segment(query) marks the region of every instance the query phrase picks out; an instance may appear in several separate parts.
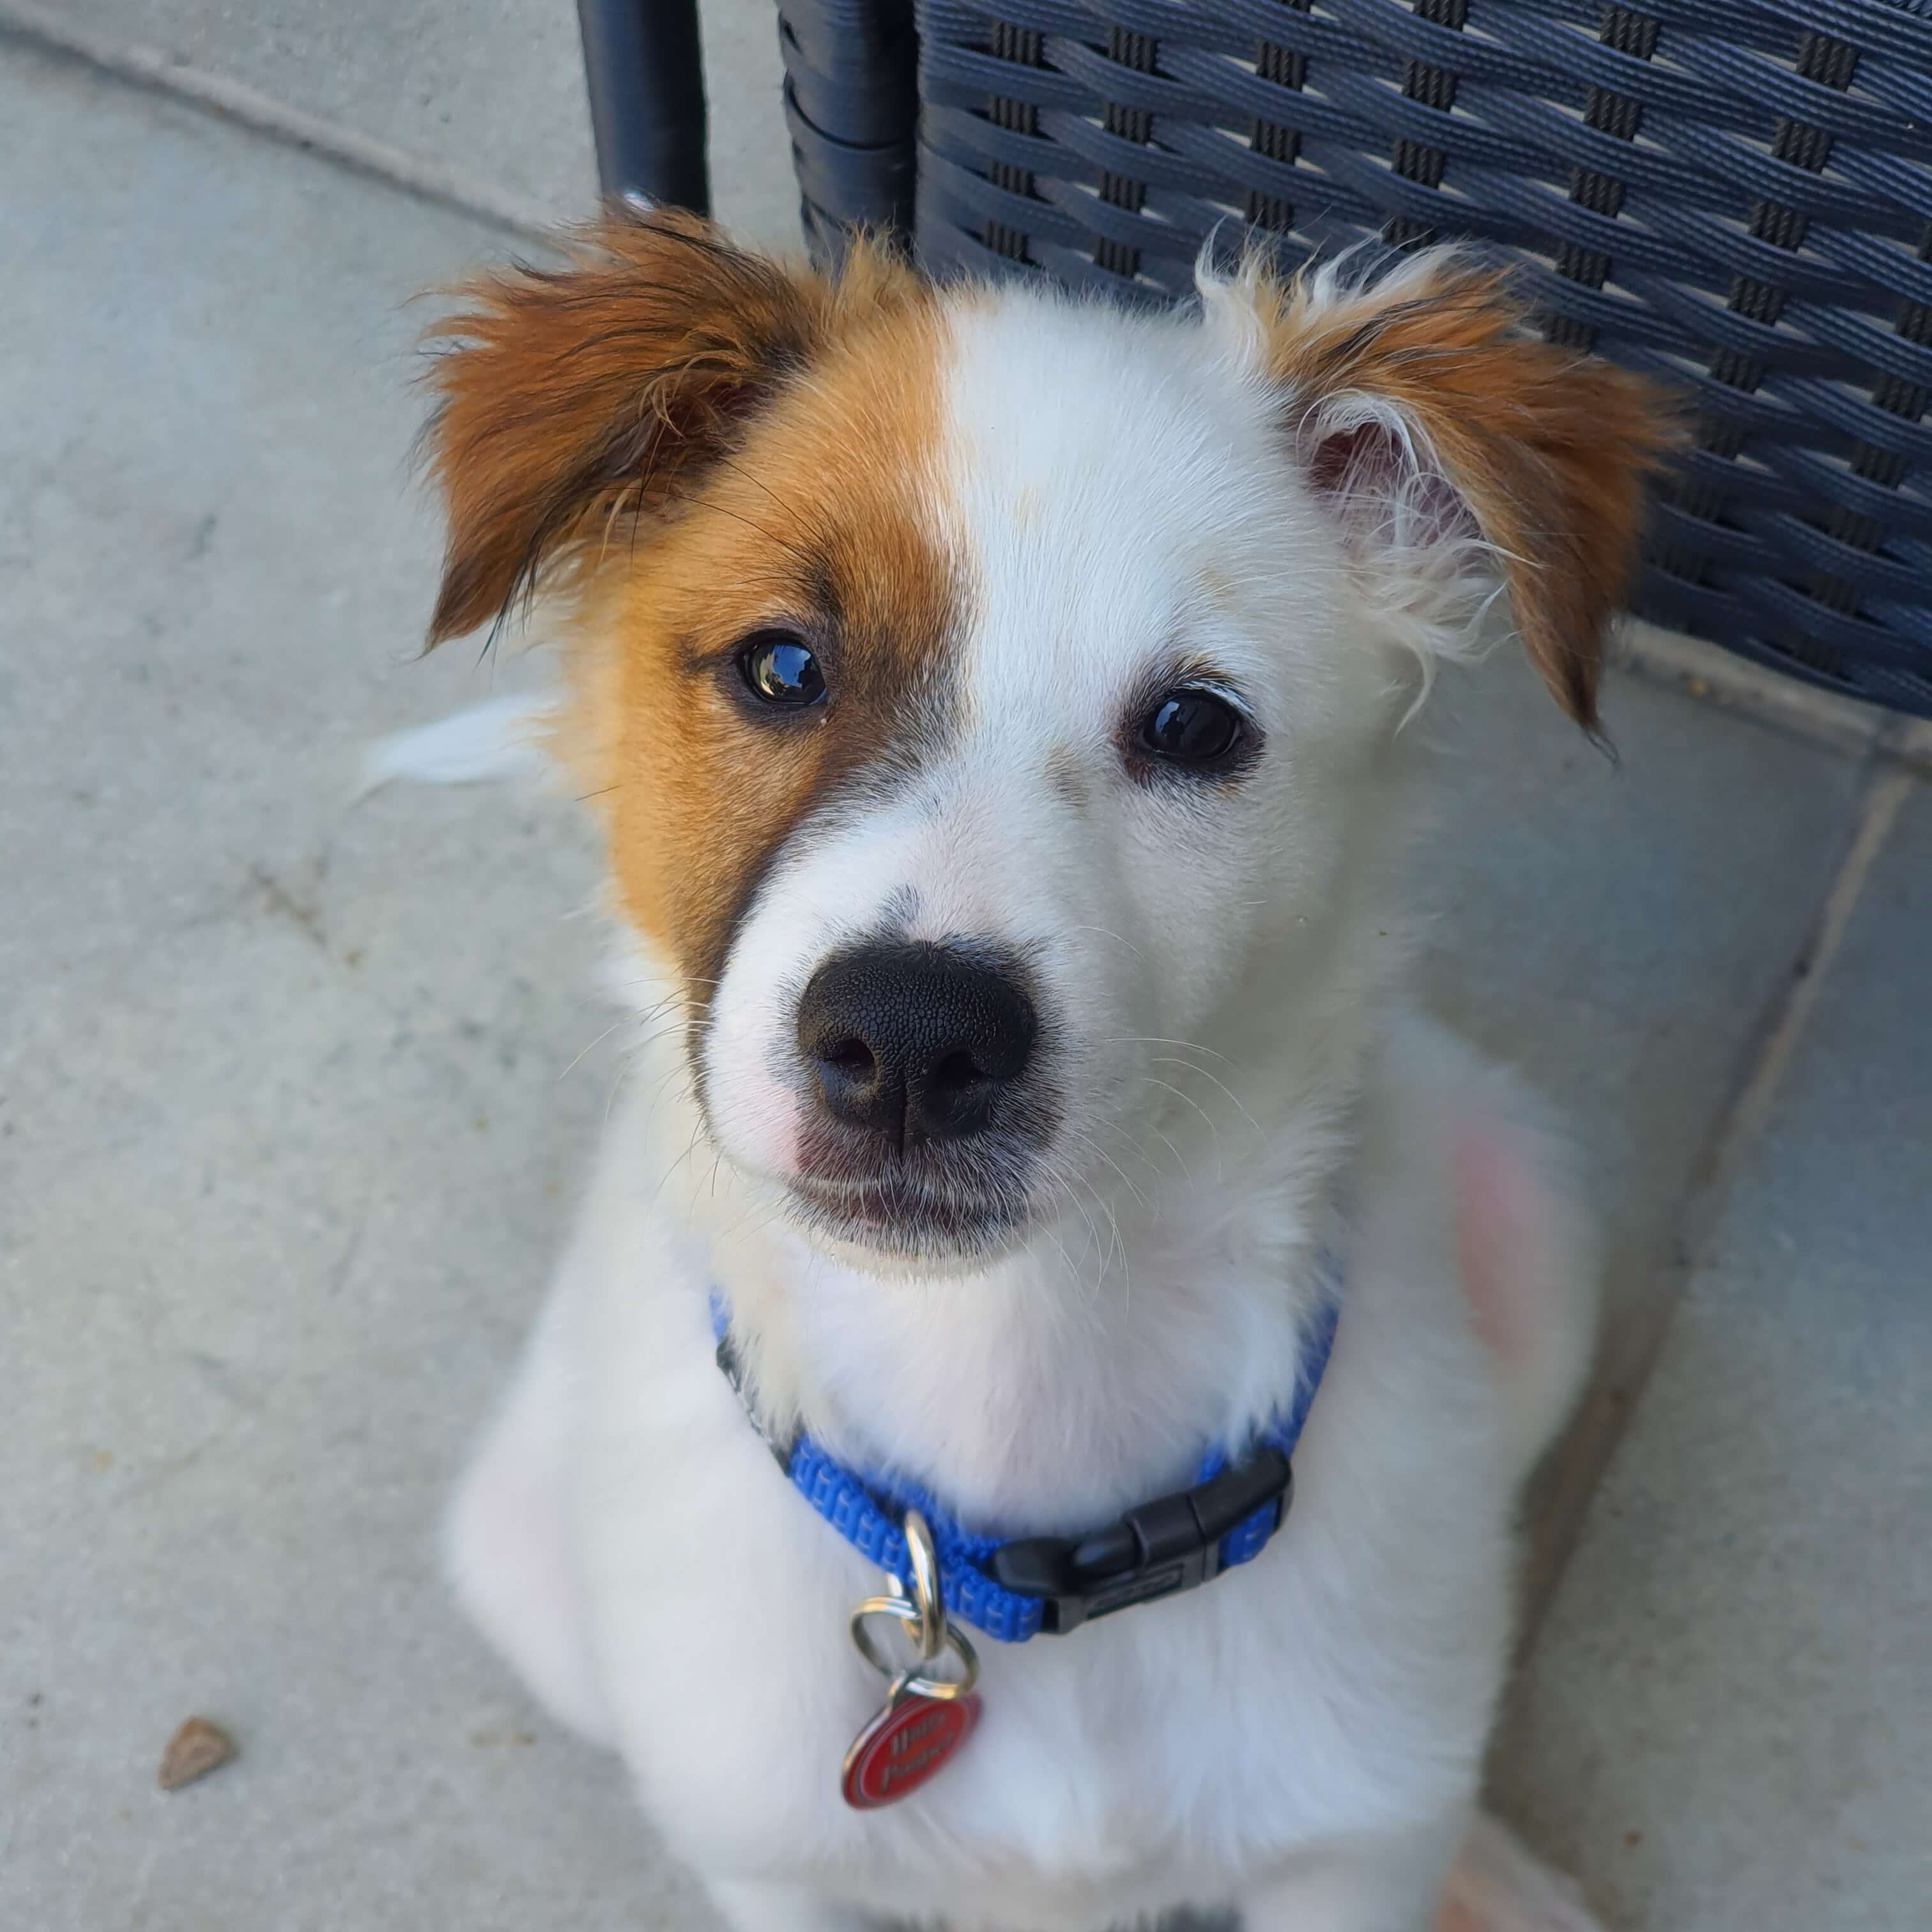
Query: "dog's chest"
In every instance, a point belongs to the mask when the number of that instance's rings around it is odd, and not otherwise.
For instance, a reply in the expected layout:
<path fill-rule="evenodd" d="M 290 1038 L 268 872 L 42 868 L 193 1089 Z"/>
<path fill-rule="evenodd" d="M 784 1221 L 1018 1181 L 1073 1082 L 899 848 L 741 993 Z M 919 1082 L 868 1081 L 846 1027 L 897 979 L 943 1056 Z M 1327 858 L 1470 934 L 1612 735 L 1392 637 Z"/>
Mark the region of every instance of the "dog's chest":
<path fill-rule="evenodd" d="M 981 1640 L 980 1722 L 955 1758 L 902 1803 L 861 1814 L 839 1795 L 844 1753 L 886 1690 L 850 1650 L 845 1622 L 851 1605 L 880 1581 L 801 1506 L 748 1527 L 747 1556 L 723 1559 L 697 1588 L 670 1586 L 643 1604 L 617 1686 L 626 1753 L 656 1818 L 684 1855 L 706 1868 L 795 1877 L 826 1873 L 880 1909 L 930 1904 L 935 1874 L 950 1871 L 979 1898 L 1007 1900 L 1016 1923 L 1091 1923 L 1132 1906 L 1213 1897 L 1310 1843 L 1430 1814 L 1469 1774 L 1485 1712 L 1441 1711 L 1434 1667 L 1343 1644 L 1334 1624 L 1294 1630 L 1269 1614 L 1294 1544 L 1198 1592 L 1018 1648 Z M 1392 1734 L 1390 1713 L 1435 1712 L 1426 1738 Z"/>
<path fill-rule="evenodd" d="M 656 1293 L 605 1312 L 592 1361 L 592 1438 L 583 1444 L 582 1546 L 597 1649 L 628 1756 L 655 1814 L 686 1853 L 707 1867 L 772 1872 L 856 1866 L 877 1874 L 888 1903 L 892 1872 L 950 1864 L 980 1885 L 998 1874 L 1026 1898 L 1079 1886 L 1131 1888 L 1137 1874 L 1192 1872 L 1202 1884 L 1258 1867 L 1321 1837 L 1424 1814 L 1470 1772 L 1498 1668 L 1489 1639 L 1418 1644 L 1403 1633 L 1401 1523 L 1385 1515 L 1381 1536 L 1344 1537 L 1317 1483 L 1259 1560 L 1184 1596 L 1130 1609 L 1070 1634 L 1012 1646 L 981 1639 L 982 1718 L 953 1761 L 903 1803 L 861 1815 L 845 1808 L 838 1788 L 844 1753 L 886 1690 L 849 1641 L 849 1612 L 884 1580 L 794 1492 L 710 1362 L 695 1282 L 687 1296 Z M 1454 1614 L 1430 1621 L 1437 1632 L 1487 1630 L 1495 1618 Z M 1333 1426 L 1324 1454 L 1346 1453 Z"/>

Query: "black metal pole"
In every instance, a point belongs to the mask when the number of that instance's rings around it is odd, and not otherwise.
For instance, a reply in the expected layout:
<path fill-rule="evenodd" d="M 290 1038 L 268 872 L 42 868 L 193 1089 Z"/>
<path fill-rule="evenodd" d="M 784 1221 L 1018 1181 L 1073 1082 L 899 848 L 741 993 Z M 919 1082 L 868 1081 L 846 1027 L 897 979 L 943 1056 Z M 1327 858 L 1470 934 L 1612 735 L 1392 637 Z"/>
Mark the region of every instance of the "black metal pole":
<path fill-rule="evenodd" d="M 600 184 L 605 196 L 638 196 L 709 214 L 710 205 L 706 156 L 706 109 L 702 73 L 697 0 L 578 0 Z"/>

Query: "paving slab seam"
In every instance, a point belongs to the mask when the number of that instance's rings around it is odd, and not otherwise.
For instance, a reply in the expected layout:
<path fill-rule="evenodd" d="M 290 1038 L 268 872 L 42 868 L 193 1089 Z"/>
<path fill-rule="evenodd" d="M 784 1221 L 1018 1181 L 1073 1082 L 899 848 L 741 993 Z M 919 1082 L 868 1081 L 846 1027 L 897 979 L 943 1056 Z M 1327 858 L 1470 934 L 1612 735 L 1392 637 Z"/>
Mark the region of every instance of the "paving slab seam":
<path fill-rule="evenodd" d="M 91 32 L 28 0 L 0 0 L 0 45 L 10 41 L 76 62 L 125 86 L 171 97 L 184 104 L 523 240 L 554 248 L 560 224 L 543 206 L 318 116 L 308 114 L 243 83 L 178 59 L 160 49 Z"/>
<path fill-rule="evenodd" d="M 1915 772 L 1875 742 L 1866 756 L 1866 774 L 1854 825 L 1816 913 L 1755 1034 L 1735 1090 L 1693 1168 L 1680 1210 L 1660 1246 L 1660 1291 L 1632 1314 L 1619 1337 L 1618 1370 L 1592 1388 L 1564 1441 L 1544 1506 L 1557 1529 L 1526 1583 L 1517 1661 L 1526 1659 L 1579 1537 L 1588 1504 L 1648 1384 L 1690 1280 L 1700 1264 L 1743 1161 L 1763 1133 L 1790 1064 L 1808 1025 L 1866 885 L 1906 802 L 1918 787 Z"/>

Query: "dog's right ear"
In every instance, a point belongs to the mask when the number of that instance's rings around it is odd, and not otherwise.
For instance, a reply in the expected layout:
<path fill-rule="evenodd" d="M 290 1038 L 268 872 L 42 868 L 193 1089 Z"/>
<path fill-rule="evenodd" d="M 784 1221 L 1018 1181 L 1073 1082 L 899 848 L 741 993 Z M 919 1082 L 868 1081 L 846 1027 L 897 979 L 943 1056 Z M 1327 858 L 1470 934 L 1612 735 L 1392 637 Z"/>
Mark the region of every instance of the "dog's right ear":
<path fill-rule="evenodd" d="M 1426 664 L 1470 634 L 1494 585 L 1502 586 L 1522 646 L 1556 701 L 1580 726 L 1594 731 L 1602 637 L 1636 563 L 1646 479 L 1682 437 L 1672 404 L 1661 390 L 1636 374 L 1550 344 L 1530 328 L 1528 302 L 1504 276 L 1442 248 L 1414 254 L 1378 278 L 1352 283 L 1338 263 L 1283 283 L 1256 255 L 1231 279 L 1204 272 L 1202 290 L 1211 311 L 1258 364 L 1277 398 L 1288 444 L 1307 483 L 1406 644 Z"/>
<path fill-rule="evenodd" d="M 523 265 L 480 275 L 455 291 L 460 307 L 428 332 L 441 349 L 427 381 L 438 400 L 421 445 L 447 510 L 448 537 L 441 587 L 428 634 L 431 645 L 499 619 L 554 568 L 566 568 L 618 519 L 660 515 L 707 464 L 728 453 L 751 416 L 813 358 L 847 294 L 879 292 L 895 272 L 880 258 L 862 259 L 842 288 L 733 246 L 707 223 L 674 211 L 613 214 L 580 238 L 566 266 L 551 272 Z"/>

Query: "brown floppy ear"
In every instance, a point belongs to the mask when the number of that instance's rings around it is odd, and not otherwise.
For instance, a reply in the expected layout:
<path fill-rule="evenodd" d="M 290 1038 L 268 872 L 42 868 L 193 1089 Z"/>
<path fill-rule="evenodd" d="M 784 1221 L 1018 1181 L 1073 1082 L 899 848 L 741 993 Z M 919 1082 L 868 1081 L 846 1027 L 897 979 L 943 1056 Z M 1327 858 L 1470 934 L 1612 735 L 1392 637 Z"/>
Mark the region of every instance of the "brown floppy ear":
<path fill-rule="evenodd" d="M 1429 570 L 1432 549 L 1446 572 L 1467 589 L 1468 555 L 1486 551 L 1489 572 L 1502 575 L 1523 648 L 1559 705 L 1577 724 L 1594 731 L 1604 626 L 1620 605 L 1637 558 L 1646 477 L 1679 438 L 1662 391 L 1640 376 L 1534 338 L 1506 277 L 1439 249 L 1414 257 L 1372 286 L 1348 288 L 1334 269 L 1256 291 L 1270 373 L 1288 393 L 1290 424 L 1310 482 L 1334 503 L 1360 546 L 1401 553 L 1366 561 Z"/>
<path fill-rule="evenodd" d="M 660 513 L 706 464 L 728 452 L 752 413 L 811 360 L 844 298 L 879 296 L 900 271 L 862 250 L 842 291 L 807 270 L 793 270 L 734 247 L 706 223 L 678 212 L 614 214 L 578 236 L 566 266 L 553 272 L 522 265 L 478 276 L 455 292 L 461 307 L 429 332 L 442 348 L 427 380 L 438 400 L 421 446 L 446 506 L 448 529 L 442 584 L 428 636 L 431 645 L 504 616 L 516 598 L 580 556 L 592 535 L 601 543 L 615 519 Z"/>

